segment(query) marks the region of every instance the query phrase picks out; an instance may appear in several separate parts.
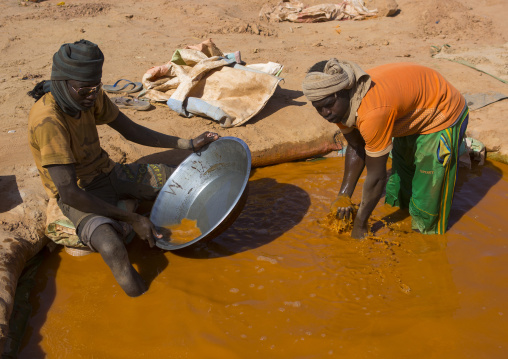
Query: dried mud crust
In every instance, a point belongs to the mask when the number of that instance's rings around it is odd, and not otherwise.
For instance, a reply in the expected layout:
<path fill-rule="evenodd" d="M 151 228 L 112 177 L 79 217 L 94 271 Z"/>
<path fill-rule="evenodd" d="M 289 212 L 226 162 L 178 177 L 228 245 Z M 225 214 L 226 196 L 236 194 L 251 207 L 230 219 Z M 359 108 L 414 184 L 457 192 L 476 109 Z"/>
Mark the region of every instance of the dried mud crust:
<path fill-rule="evenodd" d="M 19 20 L 17 21 L 25 20 L 52 19 L 65 20 L 74 18 L 91 17 L 107 14 L 111 7 L 111 4 L 101 3 L 86 3 L 82 4 L 67 4 L 60 6 L 56 5 L 44 6 L 31 6 L 28 13 L 24 15 L 16 15 L 9 18 L 11 20 Z"/>
<path fill-rule="evenodd" d="M 265 36 L 277 36 L 277 31 L 271 29 L 266 25 L 262 25 L 258 23 L 247 23 L 239 21 L 227 21 L 223 25 L 215 26 L 210 29 L 210 34 L 229 34 L 233 33 L 244 34 L 260 35 Z"/>
<path fill-rule="evenodd" d="M 32 223 L 28 222 L 10 222 L 0 221 L 0 231 L 1 231 L 14 237 L 23 238 L 35 242 L 40 239 L 40 232 L 37 231 Z M 42 220 L 42 215 L 39 215 L 39 219 L 35 219 L 33 221 Z M 34 210 L 31 212 L 40 213 L 40 211 Z"/>

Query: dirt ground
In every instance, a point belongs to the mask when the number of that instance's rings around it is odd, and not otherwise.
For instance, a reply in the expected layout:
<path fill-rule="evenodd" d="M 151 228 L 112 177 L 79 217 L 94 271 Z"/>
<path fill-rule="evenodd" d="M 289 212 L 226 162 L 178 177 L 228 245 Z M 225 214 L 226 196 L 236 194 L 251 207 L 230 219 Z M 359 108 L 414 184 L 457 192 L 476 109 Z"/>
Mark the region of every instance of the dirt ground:
<path fill-rule="evenodd" d="M 312 23 L 270 22 L 258 18 L 259 10 L 267 3 L 275 4 L 279 1 L 256 0 L 244 1 L 210 0 L 120 0 L 66 0 L 64 5 L 57 5 L 61 0 L 40 1 L 5 0 L 0 3 L 0 188 L 3 200 L 0 205 L 0 229 L 7 233 L 33 238 L 43 222 L 46 199 L 28 146 L 27 135 L 27 117 L 34 100 L 25 94 L 40 80 L 49 79 L 53 55 L 62 43 L 71 42 L 84 38 L 97 43 L 105 55 L 103 84 L 111 84 L 120 78 L 139 81 L 148 68 L 168 62 L 176 49 L 211 38 L 223 52 L 241 51 L 242 59 L 249 64 L 272 61 L 285 65 L 281 76 L 284 80 L 264 109 L 254 118 L 240 127 L 225 129 L 208 119 L 179 117 L 163 104 L 145 112 L 124 111 L 136 122 L 160 131 L 188 139 L 210 129 L 224 136 L 235 136 L 243 139 L 254 153 L 261 153 L 277 146 L 290 145 L 294 148 L 332 134 L 338 129 L 322 120 L 302 94 L 301 85 L 306 70 L 315 62 L 335 57 L 354 61 L 366 69 L 386 63 L 411 61 L 431 67 L 439 71 L 462 92 L 476 93 L 493 91 L 508 94 L 508 85 L 484 73 L 458 63 L 431 57 L 432 46 L 441 47 L 447 44 L 449 53 L 474 52 L 467 60 L 508 81 L 507 0 L 433 0 L 421 1 L 397 0 L 398 10 L 394 16 L 380 16 L 362 21 L 353 21 Z M 505 141 L 508 99 L 471 112 L 469 134 L 485 143 L 490 150 L 506 155 L 508 148 Z M 105 125 L 100 131 L 103 146 L 115 160 L 128 162 L 162 157 L 159 150 L 127 143 Z M 382 14 L 395 1 L 381 0 L 365 0 L 368 9 L 378 8 Z M 174 152 L 174 162 L 187 154 Z M 497 64 L 488 54 L 495 54 L 502 60 Z M 325 2 L 308 0 L 306 6 Z"/>

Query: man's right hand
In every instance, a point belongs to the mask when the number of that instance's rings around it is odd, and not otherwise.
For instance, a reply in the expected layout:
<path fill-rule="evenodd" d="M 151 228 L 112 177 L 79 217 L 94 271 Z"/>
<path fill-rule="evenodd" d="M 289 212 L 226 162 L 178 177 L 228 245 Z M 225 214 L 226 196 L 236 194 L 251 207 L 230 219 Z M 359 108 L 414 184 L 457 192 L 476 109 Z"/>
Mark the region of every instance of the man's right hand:
<path fill-rule="evenodd" d="M 216 133 L 207 131 L 192 140 L 191 138 L 191 144 L 193 151 L 196 151 L 207 144 L 212 142 L 215 141 L 221 137 Z"/>
<path fill-rule="evenodd" d="M 153 247 L 155 245 L 155 241 L 154 237 L 162 238 L 162 234 L 158 233 L 154 225 L 149 218 L 140 215 L 136 215 L 135 219 L 130 222 L 134 230 L 142 240 L 148 241 L 150 247 Z"/>
<path fill-rule="evenodd" d="M 337 198 L 332 204 L 330 208 L 331 212 L 336 214 L 336 218 L 341 219 L 352 219 L 354 208 L 350 197 L 344 194 L 340 194 Z"/>

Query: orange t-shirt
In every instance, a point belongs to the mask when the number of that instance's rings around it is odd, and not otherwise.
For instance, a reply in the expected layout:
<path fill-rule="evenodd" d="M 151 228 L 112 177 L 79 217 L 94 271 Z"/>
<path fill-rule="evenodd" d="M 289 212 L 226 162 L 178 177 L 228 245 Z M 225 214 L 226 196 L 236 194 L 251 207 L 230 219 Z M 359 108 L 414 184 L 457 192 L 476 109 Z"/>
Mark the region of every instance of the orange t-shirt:
<path fill-rule="evenodd" d="M 52 94 L 48 93 L 35 103 L 29 114 L 28 129 L 30 148 L 41 177 L 45 190 L 50 198 L 55 198 L 59 194 L 45 166 L 65 164 L 74 164 L 79 187 L 84 187 L 88 184 L 99 174 L 111 171 L 115 163 L 110 159 L 108 155 L 100 146 L 99 137 L 96 126 L 109 123 L 115 120 L 119 112 L 118 107 L 112 103 L 106 94 L 101 90 L 98 95 L 94 107 L 86 111 L 82 111 L 80 119 L 76 119 L 64 113 L 56 103 Z"/>
<path fill-rule="evenodd" d="M 465 105 L 465 98 L 444 77 L 434 70 L 423 66 L 411 63 L 397 63 L 379 66 L 367 71 L 373 81 L 371 87 L 362 100 L 357 112 L 357 120 L 356 125 L 366 143 L 365 149 L 367 154 L 372 157 L 379 157 L 389 152 L 392 148 L 392 137 L 402 137 L 415 134 L 428 134 L 438 132 L 451 126 L 459 117 Z M 347 133 L 348 127 L 339 123 L 339 127 Z"/>

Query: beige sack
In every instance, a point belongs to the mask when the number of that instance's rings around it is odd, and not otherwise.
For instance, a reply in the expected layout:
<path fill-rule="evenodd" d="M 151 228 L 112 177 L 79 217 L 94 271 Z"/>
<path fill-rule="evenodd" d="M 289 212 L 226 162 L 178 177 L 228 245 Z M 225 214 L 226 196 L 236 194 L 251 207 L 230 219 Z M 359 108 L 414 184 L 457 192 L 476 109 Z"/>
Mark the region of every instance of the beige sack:
<path fill-rule="evenodd" d="M 212 118 L 224 127 L 238 126 L 248 121 L 262 109 L 273 94 L 281 78 L 263 72 L 252 70 L 240 65 L 229 67 L 230 61 L 216 56 L 203 59 L 196 63 L 197 58 L 204 56 L 200 51 L 192 49 L 179 50 L 179 62 L 185 63 L 185 65 L 176 64 L 173 60 L 164 65 L 151 68 L 145 74 L 142 81 L 144 86 L 147 90 L 144 96 L 154 101 L 166 101 L 170 108 L 186 118 L 196 115 Z"/>

